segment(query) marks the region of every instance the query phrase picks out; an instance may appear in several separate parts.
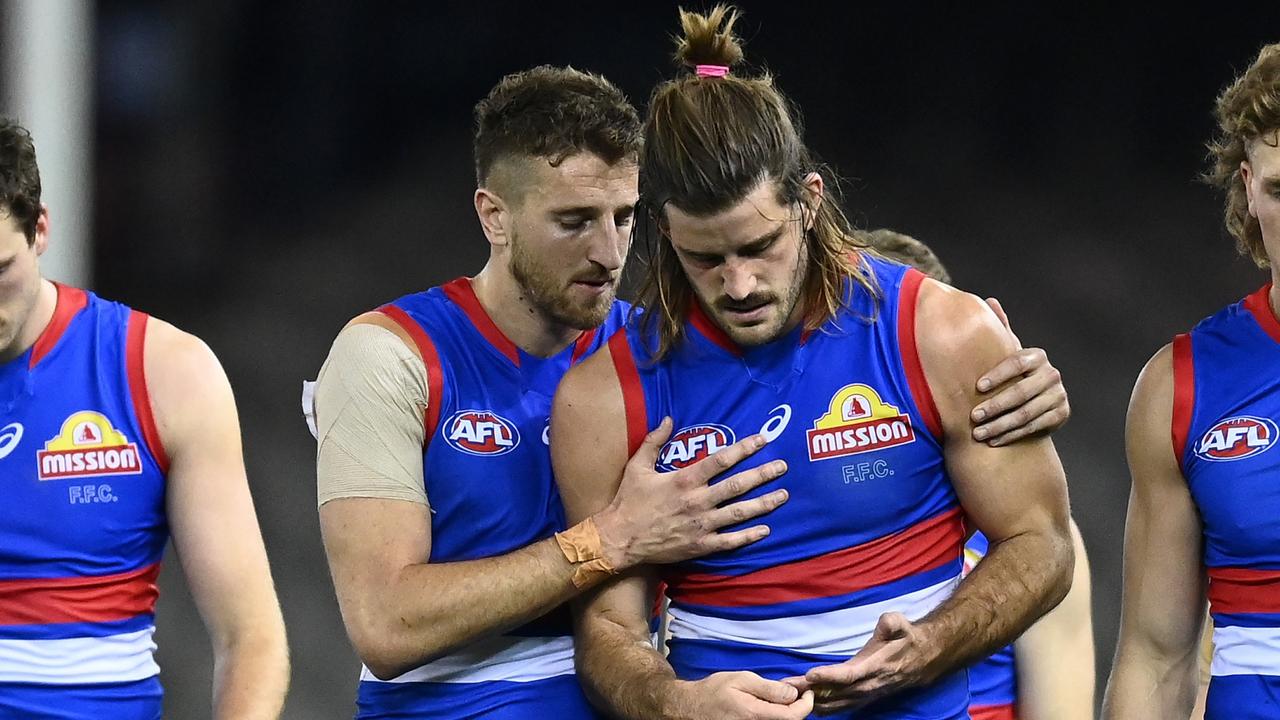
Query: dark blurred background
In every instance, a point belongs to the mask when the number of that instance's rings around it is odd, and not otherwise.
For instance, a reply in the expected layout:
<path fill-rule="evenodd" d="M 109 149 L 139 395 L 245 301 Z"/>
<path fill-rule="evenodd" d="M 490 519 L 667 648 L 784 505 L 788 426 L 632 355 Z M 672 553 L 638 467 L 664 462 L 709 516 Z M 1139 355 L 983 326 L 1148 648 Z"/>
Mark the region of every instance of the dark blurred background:
<path fill-rule="evenodd" d="M 352 316 L 394 297 L 479 270 L 488 254 L 471 207 L 470 108 L 503 74 L 546 62 L 602 72 L 642 105 L 654 83 L 669 76 L 676 4 L 225 1 L 214 4 L 113 0 L 93 7 L 91 288 L 162 317 L 204 338 L 218 353 L 238 394 L 250 478 L 290 633 L 295 675 L 285 717 L 298 719 L 350 717 L 359 665 L 344 635 L 320 545 L 315 506 L 313 444 L 299 413 L 299 383 L 315 374 L 336 331 Z M 1220 197 L 1199 183 L 1215 94 L 1280 30 L 1244 8 L 1163 15 L 1113 6 L 1101 15 L 1027 7 L 1017 10 L 835 4 L 741 2 L 748 61 L 767 66 L 805 113 L 809 145 L 844 176 L 848 209 L 859 227 L 894 227 L 932 244 L 962 288 L 1001 299 L 1025 345 L 1043 345 L 1066 378 L 1075 418 L 1055 439 L 1071 483 L 1073 507 L 1092 559 L 1100 695 L 1110 668 L 1118 618 L 1122 529 L 1129 485 L 1123 454 L 1123 422 L 1131 385 L 1146 359 L 1177 332 L 1263 283 L 1265 275 L 1237 256 L 1220 220 Z M 164 571 L 158 638 L 169 717 L 208 718 L 211 661 L 208 641 L 175 561 Z"/>

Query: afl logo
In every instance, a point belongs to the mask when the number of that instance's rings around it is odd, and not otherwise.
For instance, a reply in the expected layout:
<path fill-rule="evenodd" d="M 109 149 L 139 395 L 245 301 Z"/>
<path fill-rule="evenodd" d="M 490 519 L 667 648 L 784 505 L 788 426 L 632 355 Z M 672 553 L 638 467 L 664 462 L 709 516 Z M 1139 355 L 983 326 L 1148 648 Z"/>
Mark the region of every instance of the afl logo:
<path fill-rule="evenodd" d="M 446 441 L 453 447 L 467 454 L 485 456 L 493 456 L 505 454 L 518 446 L 520 439 L 519 433 L 515 425 L 508 420 L 492 412 L 476 410 L 464 410 L 454 413 L 444 424 Z"/>
<path fill-rule="evenodd" d="M 677 431 L 659 452 L 659 469 L 668 470 L 677 470 L 693 464 L 727 447 L 736 441 L 733 431 L 724 425 L 716 424 L 700 424 L 686 427 Z"/>
<path fill-rule="evenodd" d="M 1208 431 L 1199 442 L 1195 450 L 1196 454 L 1209 461 L 1226 461 L 1243 459 L 1262 453 L 1275 444 L 1277 437 L 1277 424 L 1270 419 L 1247 416 L 1238 416 L 1220 422 Z"/>

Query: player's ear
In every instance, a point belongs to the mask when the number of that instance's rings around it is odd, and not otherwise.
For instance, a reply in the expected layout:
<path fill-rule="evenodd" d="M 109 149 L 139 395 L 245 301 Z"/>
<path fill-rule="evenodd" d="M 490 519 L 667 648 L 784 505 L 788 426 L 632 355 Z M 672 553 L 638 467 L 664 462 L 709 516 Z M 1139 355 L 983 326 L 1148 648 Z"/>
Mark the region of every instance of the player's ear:
<path fill-rule="evenodd" d="M 35 235 L 32 244 L 37 256 L 41 255 L 47 250 L 50 228 L 50 217 L 47 205 L 41 202 L 40 209 L 36 224 Z"/>
<path fill-rule="evenodd" d="M 504 246 L 509 244 L 510 234 L 509 230 L 510 222 L 510 214 L 508 206 L 501 196 L 486 187 L 476 188 L 473 200 L 479 221 L 485 234 L 492 246 Z"/>
<path fill-rule="evenodd" d="M 1250 162 L 1246 159 L 1240 163 L 1240 167 L 1239 172 L 1246 194 L 1249 215 L 1256 218 L 1255 201 L 1253 194 L 1253 189 L 1251 184 L 1252 174 L 1252 170 Z"/>
<path fill-rule="evenodd" d="M 803 180 L 801 200 L 804 207 L 804 228 L 807 232 L 812 229 L 817 213 L 824 199 L 825 185 L 821 174 L 817 172 L 811 172 Z"/>

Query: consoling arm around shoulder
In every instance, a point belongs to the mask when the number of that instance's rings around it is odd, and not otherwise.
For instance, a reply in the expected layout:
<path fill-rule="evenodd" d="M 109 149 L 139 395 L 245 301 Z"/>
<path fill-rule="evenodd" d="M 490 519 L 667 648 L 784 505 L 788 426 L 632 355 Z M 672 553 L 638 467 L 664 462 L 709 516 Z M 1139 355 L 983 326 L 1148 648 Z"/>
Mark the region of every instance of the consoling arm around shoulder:
<path fill-rule="evenodd" d="M 144 351 L 144 372 L 159 436 L 171 464 L 167 475 L 166 510 L 175 546 L 194 598 L 210 634 L 214 651 L 214 718 L 278 718 L 288 684 L 289 666 L 284 626 L 244 469 L 239 424 L 231 388 L 217 358 L 199 339 L 152 318 L 147 322 Z"/>
<path fill-rule="evenodd" d="M 1205 614 L 1206 580 L 1201 561 L 1202 531 L 1199 516 L 1173 449 L 1171 430 L 1174 398 L 1172 350 L 1168 345 L 1154 356 L 1139 376 L 1129 407 L 1126 430 L 1126 448 L 1132 481 L 1125 535 L 1122 610 L 1118 646 L 1103 708 L 1104 718 L 1125 719 L 1187 717 L 1192 708 L 1197 687 L 1197 662 L 1201 629 Z"/>

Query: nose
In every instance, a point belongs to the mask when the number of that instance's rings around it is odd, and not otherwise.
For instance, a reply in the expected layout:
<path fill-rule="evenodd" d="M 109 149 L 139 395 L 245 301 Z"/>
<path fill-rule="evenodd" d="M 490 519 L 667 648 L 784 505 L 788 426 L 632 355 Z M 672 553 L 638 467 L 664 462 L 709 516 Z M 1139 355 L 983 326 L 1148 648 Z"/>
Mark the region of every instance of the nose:
<path fill-rule="evenodd" d="M 722 275 L 725 294 L 734 300 L 742 300 L 751 295 L 757 287 L 757 280 L 748 263 L 740 259 L 729 259 L 725 261 Z"/>
<path fill-rule="evenodd" d="M 630 226 L 621 227 L 609 222 L 601 224 L 601 231 L 592 234 L 588 251 L 588 260 L 611 273 L 618 271 L 622 267 L 630 239 Z"/>

